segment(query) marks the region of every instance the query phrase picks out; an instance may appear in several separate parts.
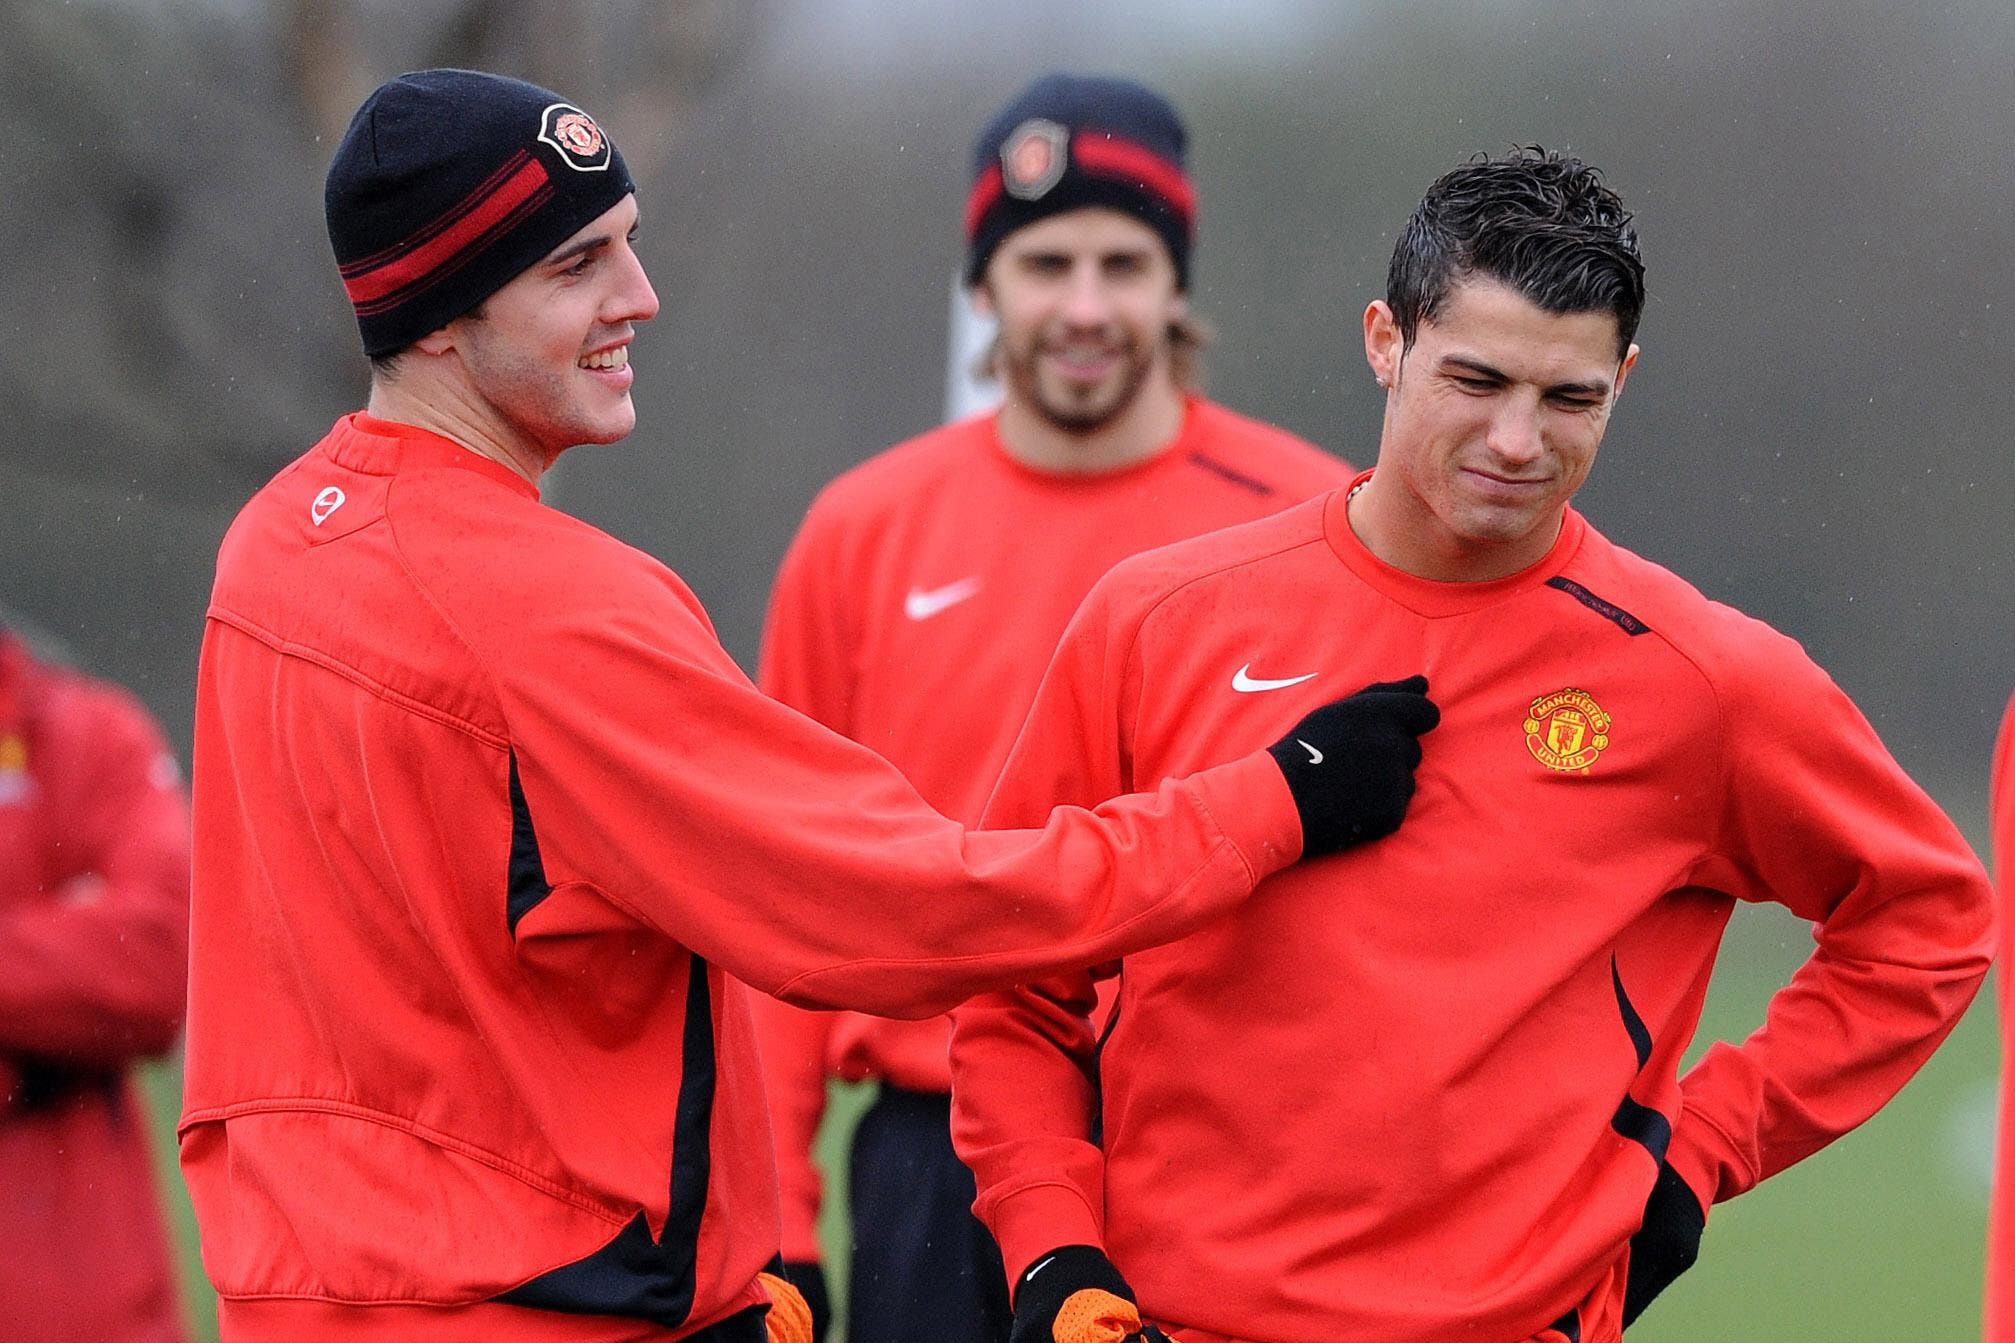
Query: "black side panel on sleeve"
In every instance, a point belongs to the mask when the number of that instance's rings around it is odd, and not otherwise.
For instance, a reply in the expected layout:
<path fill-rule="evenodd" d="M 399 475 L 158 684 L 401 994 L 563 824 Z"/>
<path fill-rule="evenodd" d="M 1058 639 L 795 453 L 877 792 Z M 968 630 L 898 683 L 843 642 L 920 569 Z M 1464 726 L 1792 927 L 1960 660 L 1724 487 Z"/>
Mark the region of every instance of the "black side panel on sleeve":
<path fill-rule="evenodd" d="M 509 790 L 512 813 L 512 824 L 507 881 L 507 916 L 509 928 L 513 934 L 521 918 L 549 895 L 552 888 L 546 877 L 538 843 L 527 802 L 522 789 L 516 756 L 514 750 L 509 757 Z"/>
<path fill-rule="evenodd" d="M 682 1282 L 689 1310 L 695 1281 L 698 1246 L 711 1178 L 711 1131 L 716 1089 L 715 1035 L 708 963 L 698 955 L 691 956 L 686 998 L 681 1082 L 675 1117 L 673 1161 L 668 1209 L 663 1238 L 667 1266 Z"/>
<path fill-rule="evenodd" d="M 1119 1022 L 1124 1001 L 1123 990 L 1124 965 L 1122 962 L 1113 998 L 1113 1007 L 1107 1021 L 1098 1036 L 1090 1063 L 1089 1079 L 1092 1087 L 1092 1113 L 1087 1138 L 1093 1145 L 1102 1149 L 1104 1144 L 1103 1123 L 1103 1093 L 1102 1060 L 1107 1044 Z"/>
<path fill-rule="evenodd" d="M 1655 1159 L 1662 1162 L 1671 1137 L 1671 1123 L 1662 1113 L 1641 1103 L 1627 1093 L 1621 1099 L 1611 1121 L 1612 1129 L 1619 1135 L 1643 1145 Z M 1624 1027 L 1631 1040 L 1641 1073 L 1651 1057 L 1653 1042 L 1649 1031 L 1628 996 L 1620 976 L 1620 971 L 1612 954 L 1612 981 Z"/>
<path fill-rule="evenodd" d="M 642 1210 L 610 1241 L 583 1259 L 546 1272 L 495 1298 L 502 1302 L 566 1312 L 637 1318 L 675 1329 L 686 1322 L 694 1305 L 698 1243 L 711 1174 L 711 1125 L 716 1087 L 715 1043 L 708 963 L 693 955 L 686 994 L 682 1068 L 675 1120 L 669 1210 L 662 1236 L 654 1242 Z M 740 1341 L 749 1323 L 739 1314 L 718 1325 L 723 1343 Z M 712 1340 L 711 1330 L 695 1337 Z"/>

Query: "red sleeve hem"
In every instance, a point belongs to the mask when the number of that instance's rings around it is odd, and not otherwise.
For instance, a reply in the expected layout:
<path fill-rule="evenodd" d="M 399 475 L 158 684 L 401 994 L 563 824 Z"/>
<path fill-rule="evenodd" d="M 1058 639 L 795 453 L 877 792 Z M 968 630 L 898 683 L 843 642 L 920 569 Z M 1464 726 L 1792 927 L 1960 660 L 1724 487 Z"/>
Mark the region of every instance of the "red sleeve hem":
<path fill-rule="evenodd" d="M 1029 1265 L 1044 1254 L 1062 1245 L 1083 1244 L 1103 1248 L 1102 1220 L 1078 1189 L 1066 1182 L 1046 1182 L 1028 1185 L 994 1201 L 984 1211 L 984 1219 L 1001 1247 L 1009 1285 L 1016 1284 Z"/>
<path fill-rule="evenodd" d="M 1704 1212 L 1710 1210 L 1714 1204 L 1744 1192 L 1757 1182 L 1736 1146 L 1713 1121 L 1689 1105 L 1682 1111 L 1682 1118 L 1667 1153 L 1666 1160 L 1701 1200 Z"/>
<path fill-rule="evenodd" d="M 1253 885 L 1299 860 L 1304 843 L 1298 811 L 1282 770 L 1267 751 L 1259 750 L 1237 761 L 1196 774 L 1200 800 L 1221 832 L 1232 842 L 1251 872 Z"/>

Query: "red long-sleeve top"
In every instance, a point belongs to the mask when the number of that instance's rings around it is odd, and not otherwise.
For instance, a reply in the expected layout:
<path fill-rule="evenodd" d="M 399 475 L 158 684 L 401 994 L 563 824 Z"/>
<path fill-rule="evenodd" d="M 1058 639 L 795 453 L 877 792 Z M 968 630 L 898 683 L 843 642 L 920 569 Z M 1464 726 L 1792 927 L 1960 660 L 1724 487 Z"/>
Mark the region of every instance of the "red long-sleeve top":
<path fill-rule="evenodd" d="M 1279 511 L 1347 480 L 1349 467 L 1302 439 L 1198 397 L 1189 397 L 1179 435 L 1152 457 L 1116 471 L 1082 474 L 1041 471 L 1016 460 L 999 441 L 992 412 L 938 428 L 885 451 L 836 479 L 817 497 L 787 554 L 772 592 L 757 682 L 765 691 L 891 760 L 934 808 L 975 824 L 1063 629 L 1093 583 L 1126 555 Z M 786 1258 L 815 1260 L 821 1184 L 810 1153 L 824 1107 L 827 1077 L 881 1078 L 916 1091 L 949 1091 L 949 1017 L 905 1022 L 858 1013 L 809 1012 L 765 998 L 754 1007 L 777 1144 Z"/>
<path fill-rule="evenodd" d="M 0 1334 L 47 1343 L 176 1343 L 185 1336 L 147 1136 L 151 1125 L 125 1070 L 130 1063 L 168 1051 L 180 1031 L 186 980 L 189 830 L 179 773 L 151 716 L 124 690 L 37 662 L 17 639 L 0 630 L 0 1191 Z"/>
<path fill-rule="evenodd" d="M 1998 985 L 2003 1054 L 2002 1097 L 1995 1181 L 1990 1208 L 1986 1272 L 1985 1337 L 1988 1343 L 2015 1343 L 2015 986 L 2011 986 L 2007 967 L 2015 939 L 2015 919 L 2009 916 L 2015 905 L 2015 698 L 2011 698 L 1996 742 L 1990 780 L 1991 841 L 2002 916 L 2000 933 L 2003 970 Z"/>
<path fill-rule="evenodd" d="M 1002 1243 L 1010 1276 L 1060 1243 L 1102 1244 L 1138 1291 L 1144 1312 L 1191 1343 L 1443 1343 L 1454 1338 L 1615 1343 L 1630 1238 L 1663 1157 L 1708 1204 L 1735 1196 L 1865 1120 L 1921 1064 L 1971 1000 L 1990 959 L 1993 908 L 1984 873 L 1954 826 L 1896 765 L 1857 710 L 1795 644 L 1605 540 L 1572 511 L 1543 562 L 1493 583 L 1430 583 L 1382 564 L 1356 539 L 1343 490 L 1274 518 L 1126 562 L 1096 588 L 1063 641 L 986 816 L 1007 825 L 1061 802 L 1143 784 L 1276 737 L 1314 703 L 1369 682 L 1425 671 L 1443 718 L 1424 742 L 1417 797 L 1397 834 L 1272 878 L 1243 909 L 1179 943 L 1122 960 L 1114 1021 L 1100 1047 L 1086 1022 L 1094 975 L 1078 971 L 959 1010 L 953 1048 L 955 1142 L 979 1178 L 979 1211 Z M 1775 900 L 1813 923 L 1817 948 L 1746 1042 L 1718 1045 L 1678 1077 L 1734 901 Z"/>
<path fill-rule="evenodd" d="M 976 834 L 932 811 L 891 765 L 757 692 L 722 650 L 698 601 L 662 564 L 538 502 L 535 487 L 506 468 L 425 431 L 354 415 L 252 498 L 222 543 L 199 672 L 195 764 L 195 890 L 182 1156 L 227 1339 L 676 1340 L 766 1303 L 756 1274 L 779 1252 L 777 1195 L 745 982 L 800 1003 L 919 1015 L 1078 956 L 1166 940 L 1230 907 L 1300 850 L 1299 824 L 1284 779 L 1262 752 L 1099 810 L 1059 810 L 1040 830 Z"/>

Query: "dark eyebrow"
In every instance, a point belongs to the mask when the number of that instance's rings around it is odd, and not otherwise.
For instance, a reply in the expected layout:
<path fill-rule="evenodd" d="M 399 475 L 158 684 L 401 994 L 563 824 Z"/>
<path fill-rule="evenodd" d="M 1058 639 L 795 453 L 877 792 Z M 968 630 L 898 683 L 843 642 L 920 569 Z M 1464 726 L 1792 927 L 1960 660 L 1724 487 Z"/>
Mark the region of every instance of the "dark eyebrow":
<path fill-rule="evenodd" d="M 612 238 L 602 235 L 579 240 L 557 250 L 546 258 L 544 264 L 551 265 L 561 263 L 610 245 Z"/>
<path fill-rule="evenodd" d="M 1446 355 L 1440 362 L 1441 368 L 1464 370 L 1479 378 L 1500 383 L 1508 383 L 1514 380 L 1501 370 L 1473 358 L 1461 355 Z M 1610 392 L 1610 383 L 1598 380 L 1586 382 L 1568 382 L 1549 385 L 1542 389 L 1542 394 L 1549 396 L 1578 396 L 1601 398 Z"/>
<path fill-rule="evenodd" d="M 1509 382 L 1513 380 L 1502 371 L 1480 361 L 1462 355 L 1446 355 L 1440 360 L 1442 370 L 1458 370 L 1467 372 L 1481 379 L 1500 382 Z"/>

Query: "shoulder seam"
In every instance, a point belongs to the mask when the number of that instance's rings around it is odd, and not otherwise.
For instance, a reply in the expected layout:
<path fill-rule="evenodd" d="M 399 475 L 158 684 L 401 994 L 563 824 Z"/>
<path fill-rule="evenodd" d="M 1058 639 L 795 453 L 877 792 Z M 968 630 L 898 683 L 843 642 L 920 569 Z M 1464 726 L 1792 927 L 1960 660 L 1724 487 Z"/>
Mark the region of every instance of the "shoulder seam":
<path fill-rule="evenodd" d="M 279 654 L 313 664 L 338 675 L 398 708 L 463 733 L 484 744 L 500 750 L 508 748 L 508 740 L 466 719 L 386 686 L 345 663 L 317 649 L 286 639 L 243 615 L 213 603 L 207 614 L 208 618 L 232 627 L 265 644 Z"/>
<path fill-rule="evenodd" d="M 1315 535 L 1292 540 L 1255 554 L 1248 554 L 1224 561 L 1200 572 L 1190 574 L 1155 597 L 1132 623 L 1121 664 L 1121 685 L 1112 686 L 1112 693 L 1117 704 L 1125 679 L 1125 671 L 1134 663 L 1143 629 L 1161 607 L 1190 586 L 1238 568 L 1267 561 L 1312 544 L 1323 544 L 1325 539 L 1319 528 Z M 1137 703 L 1129 708 L 1128 742 L 1139 742 L 1140 726 L 1137 716 L 1140 707 Z M 1137 789 L 1138 781 L 1132 777 L 1129 769 L 1128 785 Z"/>
<path fill-rule="evenodd" d="M 1675 637 L 1662 617 L 1658 626 L 1645 625 L 1644 631 L 1689 665 L 1701 679 L 1713 702 L 1716 718 L 1716 754 L 1719 779 L 1718 795 L 1724 799 L 1728 796 L 1731 776 L 1731 749 L 1729 741 L 1729 719 L 1723 689 L 1718 679 L 1698 657 Z M 1727 822 L 1726 805 L 1719 805 L 1711 821 L 1712 831 L 1702 836 L 1703 856 L 1720 854 Z M 1700 602 L 1708 603 L 1708 599 L 1695 591 Z M 1629 554 L 1612 546 L 1611 553 Z"/>
<path fill-rule="evenodd" d="M 404 552 L 400 531 L 391 518 L 392 496 L 398 482 L 395 476 L 387 485 L 384 519 L 387 525 L 392 550 L 401 571 L 412 585 L 415 592 L 453 636 L 488 683 L 499 716 L 506 725 L 506 734 L 495 742 L 499 746 L 509 750 L 511 743 L 509 733 L 509 714 L 500 683 L 493 669 L 481 655 L 459 625 L 420 579 Z"/>

